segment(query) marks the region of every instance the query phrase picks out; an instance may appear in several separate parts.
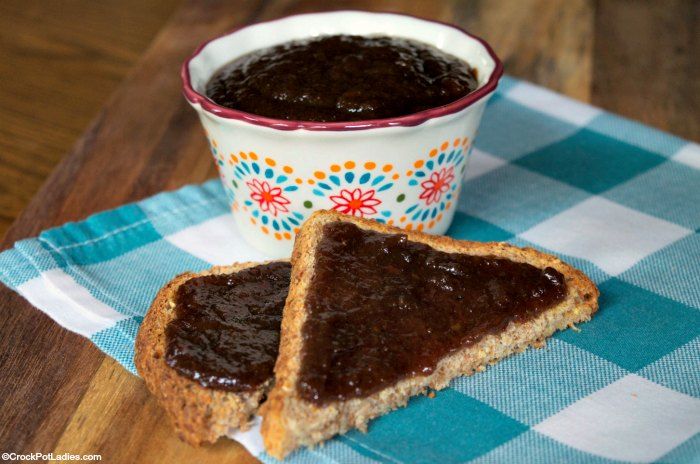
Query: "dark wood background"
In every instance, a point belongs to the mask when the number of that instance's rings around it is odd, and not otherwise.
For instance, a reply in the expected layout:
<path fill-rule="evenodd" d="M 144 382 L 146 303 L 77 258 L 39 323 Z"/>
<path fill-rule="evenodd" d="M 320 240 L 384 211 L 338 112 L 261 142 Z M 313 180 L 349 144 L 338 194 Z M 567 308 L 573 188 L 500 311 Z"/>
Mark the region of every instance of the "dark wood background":
<path fill-rule="evenodd" d="M 0 3 L 0 235 L 5 234 L 0 250 L 41 230 L 159 192 L 215 176 L 195 115 L 180 96 L 179 65 L 199 42 L 236 26 L 292 13 L 348 8 L 405 12 L 459 24 L 488 40 L 503 60 L 508 73 L 696 141 L 700 140 L 700 1 L 529 0 L 437 1 L 388 0 L 384 1 L 245 0 L 236 2 L 157 0 L 60 1 L 6 0 Z M 138 378 L 132 376 L 81 337 L 65 331 L 8 289 L 1 287 L 0 300 L 0 452 L 101 453 L 105 462 L 255 462 L 252 457 L 233 441 L 223 440 L 213 446 L 194 450 L 176 440 L 164 416 Z"/>

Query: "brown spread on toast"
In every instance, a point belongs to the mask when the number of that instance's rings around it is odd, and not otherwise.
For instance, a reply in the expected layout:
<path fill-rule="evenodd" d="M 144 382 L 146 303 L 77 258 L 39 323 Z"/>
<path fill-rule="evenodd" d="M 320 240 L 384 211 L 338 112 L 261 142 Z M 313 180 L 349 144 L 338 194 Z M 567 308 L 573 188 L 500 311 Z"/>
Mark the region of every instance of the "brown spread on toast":
<path fill-rule="evenodd" d="M 316 253 L 315 269 L 305 301 L 308 314 L 302 330 L 303 346 L 297 387 L 302 398 L 318 405 L 332 402 L 365 397 L 410 376 L 430 374 L 443 357 L 479 341 L 486 335 L 502 332 L 511 322 L 520 323 L 528 321 L 564 300 L 568 294 L 564 275 L 550 266 L 542 269 L 531 265 L 491 256 L 477 256 L 439 251 L 425 244 L 409 240 L 405 234 L 386 234 L 360 228 L 349 222 L 332 222 L 325 225 Z"/>
<path fill-rule="evenodd" d="M 204 275 L 187 280 L 177 290 L 175 297 L 175 317 L 166 326 L 166 343 L 165 362 L 181 375 L 197 382 L 204 387 L 235 392 L 247 392 L 255 389 L 271 378 L 278 352 L 279 336 L 282 313 L 289 287 L 291 266 L 288 262 L 274 262 L 244 269 L 235 273 Z"/>

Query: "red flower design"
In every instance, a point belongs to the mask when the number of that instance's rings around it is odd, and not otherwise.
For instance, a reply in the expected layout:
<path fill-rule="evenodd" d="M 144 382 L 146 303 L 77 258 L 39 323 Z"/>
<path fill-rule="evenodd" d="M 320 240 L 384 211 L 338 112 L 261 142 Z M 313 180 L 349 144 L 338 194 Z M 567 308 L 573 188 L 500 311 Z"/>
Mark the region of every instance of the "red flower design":
<path fill-rule="evenodd" d="M 382 203 L 380 199 L 374 197 L 375 193 L 373 188 L 363 193 L 359 187 L 351 191 L 346 189 L 342 189 L 339 194 L 329 197 L 334 204 L 333 209 L 343 213 L 361 217 L 368 215 L 376 214 L 378 212 L 374 207 Z"/>
<path fill-rule="evenodd" d="M 440 201 L 442 194 L 447 192 L 449 190 L 450 184 L 454 179 L 454 167 L 451 166 L 447 169 L 443 167 L 440 171 L 436 171 L 432 173 L 429 179 L 421 183 L 421 185 L 424 189 L 419 198 L 425 200 L 427 205 Z"/>
<path fill-rule="evenodd" d="M 287 212 L 289 211 L 285 205 L 289 205 L 290 201 L 282 195 L 282 189 L 279 187 L 272 188 L 268 182 L 266 181 L 261 182 L 255 179 L 250 182 L 246 182 L 246 184 L 250 189 L 251 193 L 250 195 L 252 199 L 258 202 L 260 209 L 265 212 L 271 212 L 273 216 L 277 216 L 277 212 Z"/>

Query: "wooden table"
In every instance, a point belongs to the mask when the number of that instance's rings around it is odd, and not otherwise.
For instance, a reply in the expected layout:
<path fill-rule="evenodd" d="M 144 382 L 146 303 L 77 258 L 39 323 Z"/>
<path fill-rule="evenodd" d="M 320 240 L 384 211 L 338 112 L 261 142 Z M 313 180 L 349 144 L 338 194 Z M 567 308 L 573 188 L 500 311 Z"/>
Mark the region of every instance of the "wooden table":
<path fill-rule="evenodd" d="M 0 248 L 6 249 L 19 239 L 37 234 L 40 230 L 154 194 L 215 176 L 196 116 L 180 95 L 179 65 L 200 41 L 242 24 L 283 16 L 291 13 L 346 8 L 398 11 L 460 24 L 489 41 L 505 62 L 506 72 L 694 140 L 700 139 L 700 60 L 696 57 L 700 46 L 700 3 L 696 1 L 638 2 L 569 0 L 455 1 L 347 1 L 334 3 L 310 0 L 247 0 L 238 2 L 188 1 L 174 13 L 82 136 L 9 229 Z M 220 462 L 252 462 L 256 460 L 233 441 L 221 441 L 214 446 L 194 449 L 177 441 L 163 413 L 151 399 L 141 380 L 129 374 L 85 339 L 64 330 L 12 292 L 2 286 L 0 300 L 0 451 L 86 454 L 99 452 L 105 462 Z M 60 142 L 72 129 L 58 109 L 47 115 L 36 105 L 65 90 L 61 81 L 48 74 L 46 79 L 23 80 L 22 91 L 0 97 L 5 117 L 9 106 L 30 115 L 8 129 L 0 123 L 0 141 L 5 149 L 0 155 L 3 180 L 2 211 L 22 201 L 22 184 L 30 185 L 47 174 L 46 164 L 27 157 L 42 147 L 16 145 L 11 134 L 41 136 L 43 131 Z M 80 35 L 60 25 L 60 13 L 43 18 L 59 34 L 67 34 L 87 48 L 93 37 L 88 27 Z M 91 95 L 99 101 L 101 88 L 79 80 L 64 101 Z M 38 53 L 33 69 L 13 68 L 12 73 L 47 72 Z M 15 23 L 12 30 L 26 39 L 28 32 Z M 109 17 L 94 21 L 98 28 L 111 22 Z M 166 6 L 153 15 L 164 19 Z M 60 46 L 60 41 L 47 41 L 46 47 Z M 37 27 L 36 21 L 29 21 L 24 28 Z M 15 182 L 14 191 L 4 184 Z M 156 1 L 146 5 L 155 10 Z"/>

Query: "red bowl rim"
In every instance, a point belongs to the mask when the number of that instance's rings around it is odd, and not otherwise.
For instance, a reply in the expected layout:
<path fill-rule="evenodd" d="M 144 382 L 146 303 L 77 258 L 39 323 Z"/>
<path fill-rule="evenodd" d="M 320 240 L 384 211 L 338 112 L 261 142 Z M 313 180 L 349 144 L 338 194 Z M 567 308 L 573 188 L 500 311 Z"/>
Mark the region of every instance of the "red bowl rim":
<path fill-rule="evenodd" d="M 253 24 L 242 26 L 208 40 L 199 45 L 196 49 L 183 63 L 181 69 L 181 76 L 183 84 L 183 93 L 187 100 L 193 104 L 199 104 L 203 110 L 222 118 L 238 120 L 279 130 L 295 130 L 302 129 L 314 131 L 341 131 L 403 126 L 415 126 L 435 118 L 455 113 L 477 102 L 494 91 L 503 73 L 503 64 L 488 43 L 479 37 L 471 34 L 458 26 L 440 21 L 427 19 L 405 13 L 385 12 L 374 12 L 358 10 L 339 10 L 332 13 L 355 12 L 373 14 L 389 14 L 409 17 L 453 28 L 478 42 L 485 48 L 495 65 L 487 82 L 475 91 L 448 104 L 407 115 L 390 118 L 343 122 L 322 122 L 275 119 L 221 106 L 192 88 L 189 70 L 189 64 L 209 43 L 251 26 L 314 13 L 295 14 Z"/>

